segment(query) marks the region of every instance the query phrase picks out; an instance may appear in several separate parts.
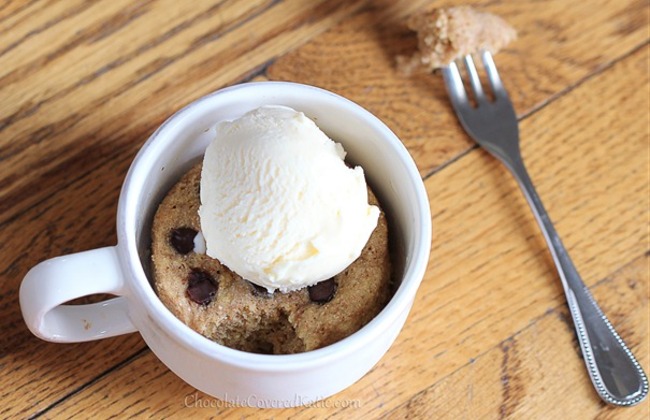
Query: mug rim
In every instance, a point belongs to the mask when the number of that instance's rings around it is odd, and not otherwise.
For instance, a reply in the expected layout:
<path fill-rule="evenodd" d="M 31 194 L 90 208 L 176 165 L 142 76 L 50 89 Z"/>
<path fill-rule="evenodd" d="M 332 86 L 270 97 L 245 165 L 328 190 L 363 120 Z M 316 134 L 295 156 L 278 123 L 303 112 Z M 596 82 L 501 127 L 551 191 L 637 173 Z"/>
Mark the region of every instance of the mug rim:
<path fill-rule="evenodd" d="M 129 300 L 133 299 L 143 306 L 149 316 L 156 324 L 177 341 L 212 359 L 216 359 L 234 366 L 248 367 L 256 371 L 285 371 L 293 369 L 303 369 L 309 365 L 320 365 L 330 360 L 358 350 L 383 332 L 381 325 L 390 325 L 395 322 L 403 311 L 409 309 L 424 275 L 429 258 L 431 241 L 431 220 L 428 198 L 423 181 L 411 156 L 401 141 L 380 119 L 358 104 L 333 92 L 313 86 L 292 82 L 265 81 L 244 83 L 220 89 L 196 99 L 173 114 L 162 123 L 147 140 L 136 155 L 127 173 L 118 202 L 117 219 L 118 252 L 124 268 L 125 297 Z M 259 90 L 290 89 L 333 99 L 349 112 L 374 125 L 376 130 L 381 132 L 384 145 L 392 148 L 392 152 L 408 173 L 408 182 L 414 190 L 417 201 L 419 220 L 414 220 L 414 241 L 418 245 L 406 261 L 401 283 L 384 308 L 369 322 L 350 336 L 319 349 L 293 354 L 272 355 L 252 353 L 231 348 L 213 341 L 193 330 L 174 315 L 159 299 L 152 286 L 140 259 L 136 235 L 138 219 L 136 212 L 142 191 L 143 180 L 151 173 L 157 158 L 173 138 L 165 138 L 165 133 L 187 115 L 216 98 L 236 94 L 243 90 Z"/>

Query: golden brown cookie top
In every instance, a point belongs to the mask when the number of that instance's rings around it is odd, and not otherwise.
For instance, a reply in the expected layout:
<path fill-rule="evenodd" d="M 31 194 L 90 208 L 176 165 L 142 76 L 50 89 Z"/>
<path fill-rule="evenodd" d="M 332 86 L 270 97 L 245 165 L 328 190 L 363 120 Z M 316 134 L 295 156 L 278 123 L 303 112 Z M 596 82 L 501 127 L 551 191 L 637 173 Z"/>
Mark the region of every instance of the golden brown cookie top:
<path fill-rule="evenodd" d="M 286 294 L 278 292 L 270 294 L 264 289 L 245 280 L 214 259 L 201 252 L 200 222 L 198 213 L 201 164 L 198 164 L 182 177 L 162 201 L 155 215 L 152 232 L 152 257 L 155 289 L 161 300 L 171 312 L 192 329 L 221 344 L 241 350 L 260 353 L 294 353 L 316 349 L 340 340 L 355 332 L 372 319 L 386 305 L 391 293 L 391 268 L 386 217 L 382 211 L 377 227 L 371 236 L 360 257 L 343 271 L 332 278 L 310 287 Z M 369 188 L 369 202 L 377 204 L 376 198 Z"/>

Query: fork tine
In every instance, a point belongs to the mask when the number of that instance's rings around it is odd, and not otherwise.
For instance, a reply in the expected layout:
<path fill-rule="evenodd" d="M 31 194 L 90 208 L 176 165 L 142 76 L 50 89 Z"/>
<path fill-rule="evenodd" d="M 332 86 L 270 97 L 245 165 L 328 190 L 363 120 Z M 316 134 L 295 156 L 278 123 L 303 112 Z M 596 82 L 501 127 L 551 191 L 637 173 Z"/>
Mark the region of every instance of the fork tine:
<path fill-rule="evenodd" d="M 458 67 L 454 61 L 447 66 L 442 68 L 442 73 L 446 88 L 447 88 L 450 99 L 454 108 L 465 105 L 469 102 Z"/>
<path fill-rule="evenodd" d="M 471 55 L 466 55 L 463 60 L 468 73 L 470 84 L 474 93 L 475 98 L 477 103 L 488 101 L 484 93 L 479 76 Z"/>
<path fill-rule="evenodd" d="M 485 70 L 489 80 L 490 86 L 495 97 L 502 96 L 508 96 L 504 88 L 497 69 L 493 59 L 490 52 L 486 50 L 481 51 L 481 56 Z"/>

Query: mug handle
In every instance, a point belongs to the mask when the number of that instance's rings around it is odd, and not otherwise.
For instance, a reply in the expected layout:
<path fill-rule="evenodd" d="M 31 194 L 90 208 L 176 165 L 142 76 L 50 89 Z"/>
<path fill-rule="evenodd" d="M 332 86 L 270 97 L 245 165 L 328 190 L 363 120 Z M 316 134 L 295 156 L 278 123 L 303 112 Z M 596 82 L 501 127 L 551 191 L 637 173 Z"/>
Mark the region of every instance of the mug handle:
<path fill-rule="evenodd" d="M 49 259 L 34 266 L 26 275 L 22 282 L 19 295 L 20 305 L 25 322 L 32 333 L 43 340 L 62 343 L 82 342 L 115 336 L 136 331 L 127 314 L 127 305 L 126 298 L 122 296 L 96 303 L 80 305 L 64 305 L 64 303 L 83 296 L 101 293 L 110 293 L 118 296 L 124 294 L 124 284 L 116 247 L 111 246 Z"/>

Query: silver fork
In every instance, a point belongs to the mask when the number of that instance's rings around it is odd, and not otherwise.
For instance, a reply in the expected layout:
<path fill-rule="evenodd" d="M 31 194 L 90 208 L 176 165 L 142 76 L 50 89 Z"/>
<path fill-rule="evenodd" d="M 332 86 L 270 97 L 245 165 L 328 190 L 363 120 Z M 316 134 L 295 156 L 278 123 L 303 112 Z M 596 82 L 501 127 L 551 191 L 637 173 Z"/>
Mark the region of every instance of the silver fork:
<path fill-rule="evenodd" d="M 446 87 L 456 114 L 465 130 L 476 142 L 504 164 L 508 168 L 519 184 L 537 220 L 551 253 L 561 280 L 590 378 L 600 397 L 610 405 L 631 406 L 643 400 L 648 393 L 648 380 L 640 365 L 601 310 L 584 284 L 561 241 L 530 179 L 520 154 L 518 123 L 514 108 L 502 83 L 490 52 L 482 51 L 481 57 L 492 94 L 492 99 L 486 94 L 471 56 L 467 56 L 463 59 L 473 96 L 474 104 L 465 89 L 457 63 L 453 63 L 442 69 Z"/>

